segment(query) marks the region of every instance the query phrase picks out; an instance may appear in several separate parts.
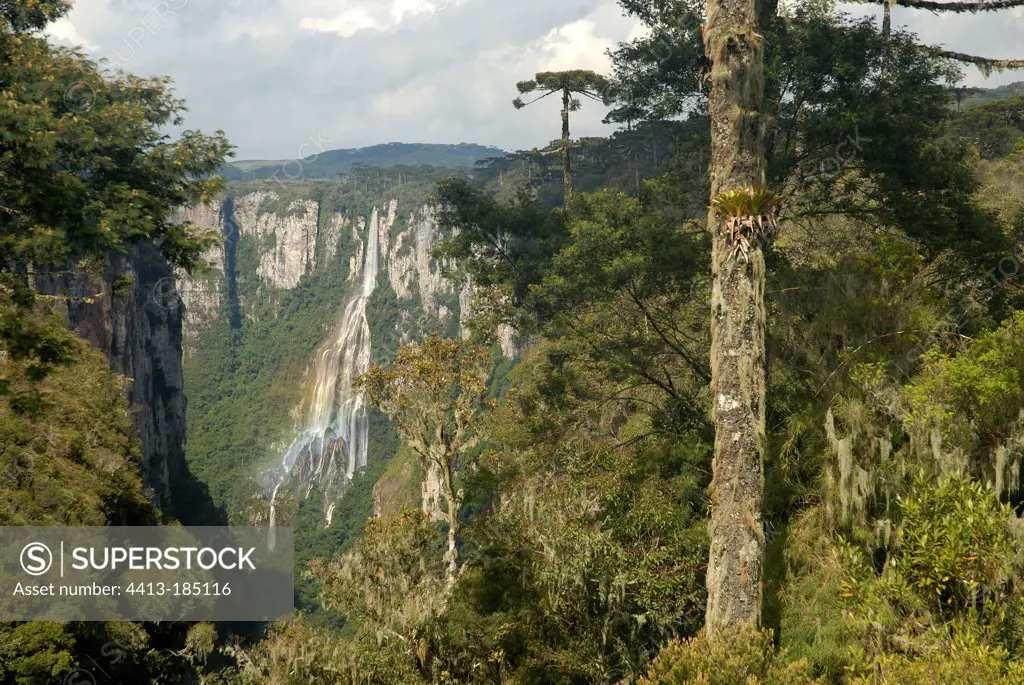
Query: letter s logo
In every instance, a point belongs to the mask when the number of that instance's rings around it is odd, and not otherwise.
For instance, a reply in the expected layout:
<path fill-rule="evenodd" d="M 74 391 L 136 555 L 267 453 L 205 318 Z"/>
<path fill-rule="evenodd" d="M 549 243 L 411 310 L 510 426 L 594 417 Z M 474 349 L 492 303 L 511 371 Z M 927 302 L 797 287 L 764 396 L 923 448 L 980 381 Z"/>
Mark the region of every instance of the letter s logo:
<path fill-rule="evenodd" d="M 35 576 L 39 576 L 47 572 L 52 565 L 52 554 L 49 548 L 45 544 L 38 542 L 34 542 L 25 546 L 21 553 L 20 559 L 23 570 L 30 575 Z"/>

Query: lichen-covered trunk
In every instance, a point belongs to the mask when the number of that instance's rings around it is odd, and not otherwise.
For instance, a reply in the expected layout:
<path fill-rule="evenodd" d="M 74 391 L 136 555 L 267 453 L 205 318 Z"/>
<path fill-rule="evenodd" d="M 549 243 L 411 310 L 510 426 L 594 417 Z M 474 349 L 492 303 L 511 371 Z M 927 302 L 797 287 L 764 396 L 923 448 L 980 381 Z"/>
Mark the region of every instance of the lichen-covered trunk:
<path fill-rule="evenodd" d="M 436 461 L 428 457 L 421 460 L 421 467 L 423 471 L 421 485 L 421 511 L 433 521 L 439 521 L 446 518 L 441 502 L 444 489 L 442 470 Z"/>
<path fill-rule="evenodd" d="M 736 253 L 728 239 L 723 218 L 712 211 L 708 221 L 712 237 L 712 337 L 711 354 L 713 417 L 716 433 L 711 489 L 710 550 L 706 579 L 708 598 L 705 627 L 710 635 L 723 625 L 757 625 L 760 615 L 762 565 L 764 542 L 761 514 L 763 495 L 763 453 L 765 425 L 765 366 L 764 259 L 760 241 L 753 239 L 746 255 Z M 710 187 L 712 198 L 725 191 L 764 184 L 764 135 L 762 120 L 764 92 L 763 49 L 754 0 L 708 0 L 705 52 L 711 62 L 709 110 L 711 133 Z"/>
<path fill-rule="evenodd" d="M 568 211 L 572 193 L 572 182 L 570 152 L 570 131 L 569 127 L 570 95 L 568 89 L 563 90 L 562 131 L 563 174 L 564 192 L 564 207 Z"/>
<path fill-rule="evenodd" d="M 462 498 L 462 492 L 456 489 L 454 467 L 455 455 L 447 454 L 440 465 L 442 471 L 444 488 L 447 507 L 447 519 L 449 526 L 447 536 L 447 549 L 444 556 L 446 564 L 446 586 L 449 591 L 453 588 L 457 577 L 458 552 L 457 545 L 460 523 L 459 516 Z"/>

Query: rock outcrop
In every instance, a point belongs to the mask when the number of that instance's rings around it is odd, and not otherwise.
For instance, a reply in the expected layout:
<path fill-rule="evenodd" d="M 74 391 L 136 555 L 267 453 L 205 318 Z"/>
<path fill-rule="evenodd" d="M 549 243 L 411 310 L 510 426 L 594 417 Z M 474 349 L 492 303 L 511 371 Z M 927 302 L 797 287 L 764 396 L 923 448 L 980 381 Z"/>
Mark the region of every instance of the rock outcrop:
<path fill-rule="evenodd" d="M 182 372 L 182 302 L 172 270 L 153 243 L 139 243 L 126 254 L 109 257 L 103 276 L 89 275 L 74 271 L 41 279 L 38 285 L 43 292 L 65 296 L 68 321 L 72 329 L 106 355 L 113 370 L 131 379 L 128 398 L 141 442 L 143 478 L 148 498 L 164 512 L 174 516 L 181 516 L 175 494 L 190 492 L 194 485 L 186 465 L 184 450 L 186 431 L 185 419 L 186 405 Z"/>
<path fill-rule="evenodd" d="M 179 217 L 223 236 L 223 247 L 207 254 L 210 270 L 190 276 L 179 274 L 186 321 L 185 344 L 187 357 L 205 325 L 224 325 L 213 318 L 226 316 L 230 327 L 243 330 L 262 317 L 278 317 L 285 303 L 295 306 L 287 292 L 309 285 L 299 296 L 334 303 L 338 319 L 324 328 L 324 343 L 310 359 L 304 377 L 293 380 L 301 396 L 290 412 L 294 428 L 279 447 L 266 445 L 268 455 L 280 455 L 280 467 L 267 477 L 252 475 L 267 482 L 271 522 L 288 510 L 287 499 L 309 497 L 314 488 L 321 498 L 326 522 L 330 522 L 335 505 L 355 473 L 367 464 L 368 417 L 362 394 L 353 389 L 353 381 L 375 360 L 388 357 L 400 345 L 416 340 L 430 331 L 468 336 L 462 317 L 471 299 L 471 289 L 445 278 L 443 265 L 431 254 L 441 236 L 433 210 L 413 193 L 397 191 L 392 198 L 374 201 L 349 187 L 259 188 L 246 192 L 238 188 L 218 206 L 185 209 Z M 440 485 L 435 473 L 421 495 L 436 502 Z M 511 357 L 517 353 L 512 335 L 503 335 L 501 348 Z M 303 281 L 322 272 L 323 281 Z"/>
<path fill-rule="evenodd" d="M 179 272 L 179 289 L 184 303 L 186 355 L 198 329 L 220 312 L 225 299 L 233 297 L 234 264 L 233 254 L 242 239 L 250 238 L 256 249 L 256 274 L 270 294 L 296 288 L 301 278 L 339 256 L 347 261 L 350 282 L 359 274 L 365 248 L 363 238 L 367 231 L 366 217 L 326 211 L 318 199 L 296 199 L 284 204 L 276 190 L 259 190 L 231 197 L 218 205 L 188 208 L 179 212 L 179 220 L 189 220 L 201 229 L 215 231 L 224 237 L 224 246 L 213 249 L 205 256 L 211 268 L 190 276 Z M 399 303 L 408 307 L 402 314 L 407 326 L 400 336 L 401 343 L 412 339 L 412 320 L 420 313 L 436 318 L 443 323 L 464 313 L 471 293 L 467 286 L 458 287 L 443 276 L 440 263 L 430 254 L 439 237 L 434 213 L 426 204 L 402 209 L 394 198 L 379 205 L 381 271 Z M 512 340 L 502 340 L 502 347 L 510 357 L 517 354 Z M 337 255 L 342 240 L 350 247 L 345 255 Z M 460 325 L 462 336 L 469 335 L 465 327 Z M 237 303 L 244 311 L 246 302 Z"/>

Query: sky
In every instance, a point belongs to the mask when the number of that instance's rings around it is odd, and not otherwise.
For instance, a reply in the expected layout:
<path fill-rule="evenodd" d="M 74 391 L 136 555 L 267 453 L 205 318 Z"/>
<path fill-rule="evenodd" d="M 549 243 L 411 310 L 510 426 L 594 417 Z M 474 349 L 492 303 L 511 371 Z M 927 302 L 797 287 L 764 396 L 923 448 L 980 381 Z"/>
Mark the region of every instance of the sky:
<path fill-rule="evenodd" d="M 69 15 L 47 28 L 53 43 L 81 46 L 89 56 L 142 76 L 165 75 L 173 79 L 177 96 L 187 101 L 186 127 L 210 133 L 222 129 L 236 147 L 236 159 L 293 159 L 324 149 L 352 148 L 390 142 L 447 143 L 469 142 L 512 150 L 543 146 L 559 133 L 558 103 L 553 97 L 518 112 L 511 105 L 517 83 L 539 71 L 578 68 L 609 72 L 608 48 L 641 35 L 644 27 L 624 15 L 614 0 L 77 0 Z M 895 7 L 894 26 L 906 26 L 927 43 L 987 57 L 1024 58 L 1024 11 L 1020 8 L 979 15 L 941 15 Z M 606 110 L 592 101 L 573 116 L 573 136 L 608 135 L 614 129 L 600 123 Z M 966 72 L 966 84 L 990 87 L 1024 79 L 1024 73 L 995 74 L 987 80 L 972 66 Z M 856 15 L 880 15 L 880 7 L 847 7 Z"/>

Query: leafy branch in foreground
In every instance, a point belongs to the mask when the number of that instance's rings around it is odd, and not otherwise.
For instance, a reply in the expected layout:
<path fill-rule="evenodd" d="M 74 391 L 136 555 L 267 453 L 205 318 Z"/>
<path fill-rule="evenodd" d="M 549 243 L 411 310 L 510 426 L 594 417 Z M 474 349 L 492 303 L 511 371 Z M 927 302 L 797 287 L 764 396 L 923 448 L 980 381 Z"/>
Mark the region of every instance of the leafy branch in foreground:
<path fill-rule="evenodd" d="M 111 255 L 125 253 L 135 242 L 154 241 L 170 264 L 190 269 L 200 264 L 200 255 L 217 237 L 173 221 L 172 212 L 177 207 L 209 201 L 222 186 L 215 175 L 232 149 L 221 131 L 209 137 L 194 131 L 185 131 L 173 142 L 161 129 L 183 124 L 184 103 L 174 97 L 168 78 L 142 78 L 122 73 L 107 75 L 78 51 L 50 46 L 39 30 L 66 11 L 69 3 L 49 1 L 0 3 L 0 128 L 5 132 L 0 147 L 0 347 L 12 360 L 28 362 L 41 379 L 52 367 L 74 361 L 68 333 L 33 323 L 42 279 L 81 260 L 102 263 Z"/>

